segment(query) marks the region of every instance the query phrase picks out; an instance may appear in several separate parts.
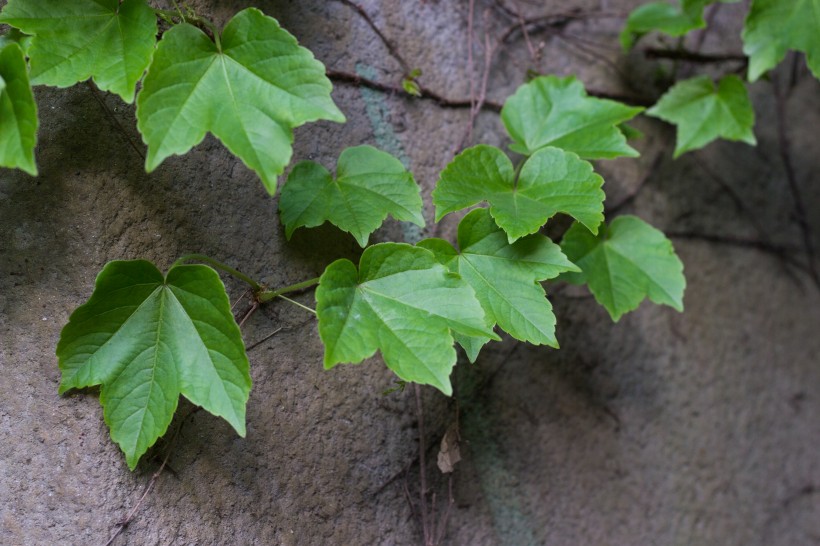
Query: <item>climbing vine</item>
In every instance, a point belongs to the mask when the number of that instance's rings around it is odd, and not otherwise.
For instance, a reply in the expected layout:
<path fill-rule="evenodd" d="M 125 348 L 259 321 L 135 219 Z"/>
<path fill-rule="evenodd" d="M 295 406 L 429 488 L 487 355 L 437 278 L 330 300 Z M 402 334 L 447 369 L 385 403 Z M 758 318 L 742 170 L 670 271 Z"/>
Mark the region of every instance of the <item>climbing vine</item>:
<path fill-rule="evenodd" d="M 460 220 L 456 242 L 431 237 L 414 245 L 399 243 L 368 244 L 369 238 L 388 216 L 424 227 L 422 195 L 413 175 L 392 155 L 367 145 L 347 149 L 340 154 L 334 170 L 309 160 L 294 165 L 279 195 L 279 214 L 287 235 L 328 222 L 351 235 L 364 250 L 358 264 L 343 259 L 328 264 L 321 277 L 273 290 L 212 257 L 183 256 L 165 274 L 145 260 L 112 261 L 99 273 L 91 298 L 73 312 L 56 348 L 62 377 L 59 391 L 99 385 L 105 421 L 131 468 L 168 428 L 181 395 L 245 433 L 245 407 L 251 387 L 248 357 L 217 269 L 249 284 L 256 306 L 315 285 L 318 331 L 325 348 L 324 367 L 360 362 L 379 351 L 386 365 L 403 381 L 431 385 L 451 395 L 450 377 L 460 346 L 472 362 L 500 330 L 519 340 L 557 348 L 556 321 L 543 282 L 557 279 L 585 285 L 615 321 L 647 299 L 683 311 L 683 265 L 665 235 L 634 215 L 604 221 L 604 180 L 590 161 L 639 156 L 627 139 L 635 133 L 627 124 L 645 108 L 589 95 L 579 79 L 546 75 L 532 78 L 505 102 L 500 112 L 512 153 L 482 144 L 460 151 L 442 171 L 432 197 L 436 220 L 478 206 Z M 0 165 L 36 174 L 35 148 L 38 119 L 31 85 L 66 87 L 91 78 L 99 88 L 136 104 L 137 127 L 148 149 L 144 168 L 150 172 L 169 156 L 186 153 L 210 132 L 257 175 L 270 195 L 276 195 L 278 178 L 291 162 L 294 128 L 319 119 L 342 123 L 346 118 L 329 96 L 332 88 L 324 66 L 273 18 L 252 7 L 239 12 L 221 29 L 186 7 L 169 10 L 154 8 L 145 0 L 9 0 L 0 15 L 8 30 L 0 36 Z M 728 74 L 715 85 L 705 75 L 675 84 L 647 114 L 678 125 L 677 156 L 720 138 L 754 143 L 754 116 L 743 80 Z M 776 0 L 754 0 L 743 32 L 751 81 L 773 67 L 790 48 L 805 52 L 814 75 L 818 74 L 817 42 L 799 15 L 778 16 Z M 702 26 L 706 0 L 684 0 L 681 5 L 654 3 L 639 8 L 629 18 L 621 42 L 631 48 L 642 35 L 655 30 L 678 36 Z M 575 220 L 560 242 L 553 242 L 541 229 L 559 212 Z M 401 87 L 412 96 L 431 96 L 418 82 L 422 71 L 407 67 Z M 817 0 L 803 0 L 796 11 L 817 8 Z"/>

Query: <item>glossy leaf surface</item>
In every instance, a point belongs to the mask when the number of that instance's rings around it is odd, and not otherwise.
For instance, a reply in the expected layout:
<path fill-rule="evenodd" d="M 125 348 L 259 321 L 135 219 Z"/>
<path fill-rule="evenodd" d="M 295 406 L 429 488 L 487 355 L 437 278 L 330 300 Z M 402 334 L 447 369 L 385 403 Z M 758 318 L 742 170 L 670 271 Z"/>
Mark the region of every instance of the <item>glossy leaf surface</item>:
<path fill-rule="evenodd" d="M 115 93 L 128 103 L 133 101 L 136 83 L 141 79 L 150 62 L 156 41 L 157 25 L 153 10 L 142 0 L 10 0 L 0 15 L 0 20 L 34 36 L 29 51 L 32 83 L 63 87 L 67 87 L 91 77 L 101 89 Z"/>
<path fill-rule="evenodd" d="M 501 115 L 506 129 L 514 141 L 509 149 L 524 155 L 530 155 L 540 148 L 551 146 L 572 152 L 585 159 L 609 159 L 623 156 L 636 157 L 639 153 L 629 146 L 618 125 L 631 119 L 644 109 L 637 107 L 631 107 L 614 101 L 589 97 L 582 83 L 573 77 L 542 76 L 522 86 L 504 103 Z"/>
<path fill-rule="evenodd" d="M 298 227 L 314 227 L 328 221 L 354 236 L 361 247 L 365 247 L 371 233 L 377 229 L 389 214 L 401 221 L 409 221 L 423 227 L 422 204 L 419 187 L 400 161 L 389 154 L 368 146 L 360 146 L 345 149 L 339 157 L 336 179 L 322 166 L 313 162 L 303 162 L 296 165 L 291 172 L 280 196 L 279 209 L 288 239 Z"/>
<path fill-rule="evenodd" d="M 668 305 L 679 311 L 683 310 L 682 300 L 686 283 L 683 273 L 683 264 L 675 253 L 671 242 L 658 230 L 635 216 L 621 216 L 616 218 L 607 226 L 602 226 L 598 236 L 594 236 L 578 224 L 574 224 L 564 236 L 561 247 L 568 258 L 582 269 L 582 273 L 571 273 L 561 277 L 575 283 L 587 283 L 596 300 L 605 307 L 614 321 L 618 321 L 622 315 L 637 308 L 645 296 L 655 303 Z"/>
<path fill-rule="evenodd" d="M 512 163 L 503 151 L 490 146 L 480 145 L 468 149 L 457 156 L 442 173 L 433 195 L 437 221 L 447 214 L 487 201 L 490 205 L 490 213 L 498 224 L 507 234 L 510 243 L 522 237 L 536 232 L 550 218 L 559 212 L 571 215 L 595 233 L 603 218 L 603 179 L 593 172 L 591 164 L 578 158 L 575 154 L 551 147 L 541 149 L 526 160 L 517 179 Z"/>
<path fill-rule="evenodd" d="M 489 326 L 483 311 L 471 287 L 462 279 L 437 262 L 433 253 L 425 249 L 404 244 L 385 243 L 371 246 L 364 251 L 358 268 L 348 260 L 337 260 L 325 269 L 316 292 L 320 336 L 325 346 L 324 366 L 329 369 L 340 363 L 358 363 L 380 350 L 387 366 L 403 380 L 432 385 L 448 395 L 452 393 L 449 377 L 456 360 L 452 332 L 498 339 Z"/>
<path fill-rule="evenodd" d="M 91 299 L 73 312 L 61 335 L 57 350 L 62 377 L 59 392 L 101 384 L 100 399 L 112 438 L 125 453 L 129 467 L 133 469 L 142 455 L 167 429 L 175 412 L 180 394 L 213 414 L 225 418 L 240 435 L 245 435 L 245 408 L 251 385 L 248 362 L 239 329 L 233 318 L 223 284 L 214 270 L 202 265 L 174 266 L 165 277 L 151 263 L 144 261 L 116 261 L 108 264 L 99 275 Z"/>
<path fill-rule="evenodd" d="M 151 172 L 166 158 L 174 154 L 182 154 L 201 141 L 208 130 L 221 140 L 229 150 L 259 175 L 269 193 L 275 193 L 277 177 L 291 160 L 293 135 L 292 128 L 321 119 L 342 122 L 346 119 L 330 98 L 331 84 L 325 75 L 324 66 L 273 19 L 251 7 L 236 14 L 226 26 L 221 36 L 221 49 L 202 31 L 188 24 L 177 25 L 165 33 L 159 44 L 137 100 L 138 127 L 148 147 L 146 169 Z"/>

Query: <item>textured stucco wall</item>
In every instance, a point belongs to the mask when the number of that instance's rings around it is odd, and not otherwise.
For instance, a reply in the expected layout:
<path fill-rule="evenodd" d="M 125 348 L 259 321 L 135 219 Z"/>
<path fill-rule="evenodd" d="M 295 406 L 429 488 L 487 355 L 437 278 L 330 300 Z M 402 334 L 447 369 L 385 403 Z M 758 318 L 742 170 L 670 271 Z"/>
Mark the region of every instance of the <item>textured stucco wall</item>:
<path fill-rule="evenodd" d="M 458 416 L 464 458 L 453 478 L 455 499 L 445 543 L 468 545 L 808 545 L 820 542 L 820 356 L 820 294 L 802 271 L 761 249 L 707 241 L 702 234 L 759 240 L 763 236 L 801 261 L 800 239 L 779 153 L 771 83 L 753 85 L 759 147 L 721 142 L 672 162 L 669 149 L 655 162 L 672 130 L 654 121 L 641 120 L 643 158 L 603 164 L 609 203 L 617 203 L 647 179 L 639 194 L 625 209 L 672 233 L 689 282 L 684 314 L 646 304 L 615 325 L 583 291 L 561 288 L 552 298 L 559 321 L 560 351 L 505 342 L 489 348 L 475 366 L 459 365 L 453 401 L 424 388 L 428 460 L 435 460 L 437 441 Z M 271 199 L 256 178 L 212 138 L 148 176 L 127 138 L 139 142 L 132 108 L 107 95 L 104 100 L 126 131 L 118 129 L 85 84 L 66 90 L 40 88 L 39 178 L 0 170 L 0 545 L 103 544 L 142 494 L 159 461 L 148 456 L 132 474 L 107 433 L 95 392 L 56 396 L 58 375 L 53 349 L 69 313 L 89 295 L 96 274 L 107 260 L 148 258 L 165 267 L 184 252 L 204 252 L 277 286 L 317 276 L 332 259 L 358 253 L 354 240 L 330 228 L 300 230 L 286 243 Z M 418 491 L 418 429 L 412 389 L 383 396 L 394 378 L 377 359 L 324 372 L 315 321 L 296 307 L 275 304 L 254 315 L 242 330 L 249 345 L 282 326 L 283 331 L 250 352 L 254 385 L 248 408 L 248 435 L 240 440 L 225 423 L 182 402 L 179 414 L 183 424 L 165 471 L 135 518 L 114 544 L 156 545 L 291 544 L 418 544 L 420 527 L 404 496 L 405 484 L 414 498 Z M 378 145 L 405 160 L 420 182 L 429 211 L 429 194 L 465 130 L 469 112 L 340 84 L 333 93 L 349 124 L 313 123 L 297 131 L 294 157 L 332 164 L 343 147 L 363 143 Z M 450 0 L 362 0 L 362 6 L 414 67 L 423 68 L 422 84 L 452 98 L 467 98 L 467 3 Z M 364 21 L 342 2 L 314 0 L 255 3 L 298 37 L 330 68 L 397 84 L 402 70 Z M 620 18 L 573 22 L 564 32 L 595 43 L 535 33 L 532 41 L 545 43 L 541 71 L 577 74 L 593 89 L 652 96 L 656 68 L 638 54 L 625 58 L 615 44 Z M 818 237 L 820 146 L 820 84 L 801 71 L 786 113 L 795 165 L 815 242 Z M 489 81 L 488 98 L 500 102 L 522 82 L 532 63 L 522 37 L 514 36 L 499 54 Z M 743 5 L 722 6 L 703 45 L 705 51 L 737 51 Z M 527 17 L 574 8 L 626 11 L 637 1 L 517 2 Z M 485 10 L 491 34 L 511 24 L 486 0 L 476 6 L 476 65 L 480 67 Z M 504 143 L 496 114 L 480 114 L 475 142 Z M 194 2 L 204 12 L 223 22 L 246 2 Z M 418 234 L 391 223 L 375 239 L 411 239 Z M 431 463 L 429 477 L 441 503 L 447 484 Z M 234 300 L 244 288 L 226 279 Z M 441 234 L 450 236 L 456 220 L 447 220 Z"/>

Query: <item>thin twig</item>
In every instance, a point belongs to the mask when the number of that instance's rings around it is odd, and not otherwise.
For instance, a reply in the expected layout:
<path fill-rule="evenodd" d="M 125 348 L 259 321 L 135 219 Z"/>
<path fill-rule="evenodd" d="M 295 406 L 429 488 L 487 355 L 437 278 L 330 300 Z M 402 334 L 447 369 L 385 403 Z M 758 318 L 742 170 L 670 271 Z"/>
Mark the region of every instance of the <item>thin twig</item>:
<path fill-rule="evenodd" d="M 424 540 L 425 546 L 429 545 L 429 527 L 428 520 L 427 501 L 426 497 L 427 493 L 426 461 L 423 410 L 420 384 L 414 384 L 418 421 L 419 443 L 420 484 L 421 489 L 420 494 L 420 509 Z"/>
<path fill-rule="evenodd" d="M 691 63 L 705 64 L 735 62 L 745 62 L 748 60 L 746 56 L 741 54 L 705 54 L 690 50 L 684 49 L 679 49 L 673 50 L 657 48 L 648 48 L 643 51 L 645 56 L 650 59 L 666 59 L 683 61 Z"/>
<path fill-rule="evenodd" d="M 815 262 L 815 251 L 798 181 L 791 158 L 791 150 L 786 123 L 786 110 L 787 96 L 783 88 L 782 82 L 777 79 L 773 82 L 776 101 L 777 119 L 777 128 L 779 144 L 779 151 L 784 168 L 788 185 L 793 199 L 797 222 L 800 229 L 808 262 L 808 271 L 815 285 L 820 289 L 820 279 Z"/>
<path fill-rule="evenodd" d="M 241 329 L 245 323 L 250 317 L 259 307 L 259 302 L 255 300 L 247 312 L 238 324 L 239 328 Z"/>
<path fill-rule="evenodd" d="M 353 74 L 340 71 L 328 70 L 327 75 L 330 79 L 337 83 L 355 85 L 398 96 L 405 99 L 412 100 L 423 99 L 432 101 L 444 108 L 465 109 L 469 109 L 472 105 L 470 100 L 456 100 L 447 98 L 419 84 L 419 96 L 414 95 L 407 92 L 402 87 L 379 82 Z M 497 103 L 486 102 L 483 107 L 488 110 L 500 112 L 501 108 L 501 104 Z"/>
<path fill-rule="evenodd" d="M 403 57 L 393 42 L 389 40 L 364 9 L 358 4 L 350 0 L 335 0 L 355 10 L 359 15 L 377 35 L 388 50 L 391 55 L 401 66 L 406 76 L 411 70 L 410 65 Z"/>
<path fill-rule="evenodd" d="M 159 477 L 165 468 L 171 454 L 173 445 L 182 427 L 183 420 L 177 428 L 171 440 L 168 444 L 167 451 L 159 468 L 152 476 L 143 493 L 137 503 L 122 521 L 117 523 L 118 528 L 112 537 L 106 542 L 104 546 L 110 546 L 114 541 L 131 522 L 144 501 L 156 483 Z"/>
<path fill-rule="evenodd" d="M 127 131 L 110 109 L 109 109 L 96 85 L 90 79 L 86 82 L 88 87 L 106 114 L 109 119 L 121 133 L 128 143 L 141 158 L 144 162 L 146 158 L 145 153 L 140 149 Z"/>
<path fill-rule="evenodd" d="M 283 329 L 283 327 L 279 327 L 271 333 L 266 336 L 260 340 L 252 344 L 246 348 L 246 353 L 249 352 L 258 346 L 265 342 L 271 338 Z"/>

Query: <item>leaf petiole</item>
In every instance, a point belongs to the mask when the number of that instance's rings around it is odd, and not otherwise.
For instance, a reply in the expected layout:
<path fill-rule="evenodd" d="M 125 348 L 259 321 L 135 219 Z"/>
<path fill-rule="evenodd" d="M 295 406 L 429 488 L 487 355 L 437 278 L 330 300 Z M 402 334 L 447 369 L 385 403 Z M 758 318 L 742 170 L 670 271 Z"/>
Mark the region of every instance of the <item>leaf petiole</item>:
<path fill-rule="evenodd" d="M 277 290 L 258 290 L 255 295 L 257 299 L 260 303 L 264 303 L 277 297 L 281 297 L 284 294 L 312 287 L 318 284 L 320 279 L 319 277 L 284 287 Z"/>
<path fill-rule="evenodd" d="M 188 254 L 181 257 L 172 264 L 171 268 L 189 261 L 197 261 L 205 263 L 233 276 L 238 279 L 246 283 L 253 289 L 254 293 L 263 293 L 263 287 L 249 276 L 219 261 L 202 254 Z"/>

